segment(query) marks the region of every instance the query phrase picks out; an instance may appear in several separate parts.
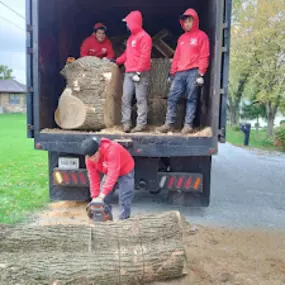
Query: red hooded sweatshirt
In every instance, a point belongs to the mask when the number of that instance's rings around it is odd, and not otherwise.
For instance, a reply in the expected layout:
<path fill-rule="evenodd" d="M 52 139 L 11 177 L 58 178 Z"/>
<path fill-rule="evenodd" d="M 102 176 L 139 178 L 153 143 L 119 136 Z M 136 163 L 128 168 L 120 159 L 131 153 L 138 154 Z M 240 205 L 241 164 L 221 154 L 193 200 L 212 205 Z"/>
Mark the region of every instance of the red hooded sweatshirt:
<path fill-rule="evenodd" d="M 193 68 L 198 68 L 202 76 L 206 73 L 209 63 L 209 57 L 210 53 L 209 40 L 208 36 L 202 31 L 199 28 L 199 19 L 198 15 L 196 11 L 192 9 L 187 9 L 183 15 L 192 16 L 193 18 L 193 27 L 189 32 L 185 32 L 179 39 L 173 60 L 170 72 L 173 76 L 177 72 L 185 71 L 189 70 Z M 182 20 L 180 22 L 183 29 L 184 29 L 184 24 Z"/>
<path fill-rule="evenodd" d="M 142 27 L 142 15 L 140 11 L 133 11 L 125 18 L 127 25 L 131 32 L 131 36 L 128 38 L 126 50 L 116 61 L 117 64 L 124 64 L 127 72 L 142 72 L 151 70 L 151 61 L 152 39 L 147 32 L 145 32 Z"/>
<path fill-rule="evenodd" d="M 87 56 L 95 56 L 99 58 L 103 58 L 105 57 L 109 59 L 114 59 L 115 56 L 111 41 L 106 37 L 104 41 L 103 42 L 99 42 L 94 35 L 93 33 L 92 35 L 85 39 L 81 46 L 80 56 L 82 57 Z M 103 24 L 98 23 L 93 27 L 97 27 Z"/>
<path fill-rule="evenodd" d="M 124 147 L 117 143 L 108 139 L 104 138 L 101 141 L 99 150 L 100 154 L 100 160 L 96 163 L 90 160 L 86 159 L 86 166 L 88 171 L 90 183 L 90 187 L 91 197 L 95 198 L 101 193 L 107 196 L 113 189 L 117 181 L 119 176 L 125 175 L 132 171 L 134 167 L 134 161 L 132 157 L 128 151 Z M 99 173 L 102 173 L 107 176 L 103 187 L 100 192 L 100 178 Z"/>

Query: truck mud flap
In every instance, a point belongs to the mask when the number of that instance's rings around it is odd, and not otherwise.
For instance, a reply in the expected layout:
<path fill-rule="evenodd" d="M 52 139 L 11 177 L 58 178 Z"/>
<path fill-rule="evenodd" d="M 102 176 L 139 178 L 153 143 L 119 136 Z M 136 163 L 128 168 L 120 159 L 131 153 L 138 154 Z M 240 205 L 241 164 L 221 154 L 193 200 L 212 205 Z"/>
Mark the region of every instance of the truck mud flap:
<path fill-rule="evenodd" d="M 203 191 L 203 175 L 200 173 L 196 173 L 174 172 L 159 172 L 158 175 L 158 185 L 159 189 L 164 190 L 166 190 L 174 192 L 187 192 L 202 193 Z"/>

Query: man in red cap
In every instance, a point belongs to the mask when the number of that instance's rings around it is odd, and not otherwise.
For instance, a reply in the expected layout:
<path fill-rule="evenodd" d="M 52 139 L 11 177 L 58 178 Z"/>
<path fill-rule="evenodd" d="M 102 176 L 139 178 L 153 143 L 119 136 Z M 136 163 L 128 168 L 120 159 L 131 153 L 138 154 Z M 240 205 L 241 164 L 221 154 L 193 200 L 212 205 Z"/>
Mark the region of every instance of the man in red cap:
<path fill-rule="evenodd" d="M 182 131 L 183 134 L 188 134 L 193 132 L 193 125 L 200 88 L 204 83 L 204 75 L 208 69 L 210 52 L 209 43 L 209 38 L 204 32 L 199 29 L 199 18 L 197 12 L 192 9 L 187 9 L 184 14 L 180 18 L 180 23 L 185 32 L 179 39 L 173 60 L 170 72 L 172 82 L 168 99 L 168 107 L 165 124 L 155 130 L 159 133 L 166 133 L 174 130 L 174 126 L 176 117 L 176 111 L 177 105 L 181 97 L 186 93 L 186 112 L 184 124 Z"/>
<path fill-rule="evenodd" d="M 80 57 L 89 56 L 95 56 L 99 58 L 102 58 L 110 60 L 114 60 L 114 53 L 111 41 L 107 38 L 106 33 L 107 29 L 105 25 L 101 23 L 97 23 L 94 27 L 94 31 L 91 36 L 85 39 L 81 47 Z"/>
<path fill-rule="evenodd" d="M 85 139 L 81 144 L 82 152 L 85 156 L 86 165 L 88 172 L 90 183 L 90 193 L 92 198 L 92 202 L 97 203 L 102 203 L 104 202 L 111 208 L 108 202 L 108 197 L 117 183 L 118 188 L 120 211 L 120 218 L 121 220 L 130 218 L 131 212 L 131 208 L 134 192 L 134 161 L 131 155 L 124 147 L 117 143 L 106 138 L 101 139 L 94 137 Z M 105 175 L 101 181 L 100 174 Z"/>
<path fill-rule="evenodd" d="M 126 22 L 127 27 L 131 33 L 130 37 L 128 38 L 126 50 L 115 62 L 120 65 L 124 64 L 126 70 L 123 87 L 122 110 L 122 122 L 125 132 L 132 132 L 134 133 L 143 131 L 146 127 L 147 123 L 147 115 L 148 111 L 147 104 L 147 94 L 149 82 L 151 66 L 151 61 L 152 39 L 148 33 L 142 28 L 143 22 L 141 11 L 133 11 L 122 21 Z M 137 114 L 138 112 L 136 128 L 132 129 L 131 120 L 131 105 L 134 94 L 136 95 L 137 103 Z"/>

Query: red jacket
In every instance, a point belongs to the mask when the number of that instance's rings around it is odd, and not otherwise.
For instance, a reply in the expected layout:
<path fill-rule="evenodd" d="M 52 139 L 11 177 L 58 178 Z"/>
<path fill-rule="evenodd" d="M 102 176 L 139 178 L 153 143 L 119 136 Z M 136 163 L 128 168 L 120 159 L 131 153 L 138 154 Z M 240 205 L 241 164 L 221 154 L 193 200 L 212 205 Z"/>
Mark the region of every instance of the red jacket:
<path fill-rule="evenodd" d="M 170 72 L 173 76 L 177 72 L 185 71 L 189 70 L 193 68 L 198 68 L 200 73 L 203 75 L 206 73 L 209 63 L 209 57 L 210 53 L 209 40 L 208 36 L 202 31 L 199 28 L 199 18 L 195 10 L 189 9 L 185 11 L 184 15 L 192 16 L 194 18 L 192 30 L 184 33 L 179 39 L 173 60 Z M 184 30 L 183 22 L 184 21 L 180 21 L 182 27 Z"/>
<path fill-rule="evenodd" d="M 90 160 L 86 159 L 86 166 L 88 171 L 90 183 L 90 190 L 92 198 L 96 198 L 101 192 L 107 196 L 113 189 L 117 181 L 119 176 L 125 175 L 132 171 L 134 167 L 134 161 L 132 157 L 128 151 L 124 147 L 117 143 L 109 140 L 110 139 L 103 138 L 101 141 L 99 150 L 100 154 L 100 158 L 97 164 Z M 107 175 L 103 188 L 102 188 L 100 192 L 100 179 L 99 172 Z"/>
<path fill-rule="evenodd" d="M 133 11 L 125 19 L 129 28 L 131 32 L 131 36 L 128 38 L 126 50 L 116 61 L 117 64 L 124 64 L 127 72 L 142 72 L 151 70 L 151 57 L 152 43 L 152 39 L 149 34 L 144 31 L 142 27 L 142 16 L 141 12 L 137 11 Z"/>
<path fill-rule="evenodd" d="M 92 34 L 91 36 L 85 39 L 81 46 L 80 56 L 82 57 L 87 56 L 95 56 L 99 58 L 103 58 L 105 57 L 109 59 L 114 59 L 115 56 L 114 53 L 111 41 L 107 38 L 102 42 L 100 42 L 96 39 L 94 35 Z"/>

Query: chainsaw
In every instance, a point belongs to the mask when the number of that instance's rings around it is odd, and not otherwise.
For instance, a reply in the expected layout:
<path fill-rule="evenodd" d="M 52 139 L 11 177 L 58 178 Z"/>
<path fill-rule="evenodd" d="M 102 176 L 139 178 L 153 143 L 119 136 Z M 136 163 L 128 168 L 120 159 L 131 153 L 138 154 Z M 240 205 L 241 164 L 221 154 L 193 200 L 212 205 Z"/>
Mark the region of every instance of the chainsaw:
<path fill-rule="evenodd" d="M 112 212 L 109 206 L 103 203 L 98 203 L 90 202 L 87 207 L 86 210 L 88 216 L 91 220 L 95 222 L 99 222 L 112 221 L 113 219 Z"/>

